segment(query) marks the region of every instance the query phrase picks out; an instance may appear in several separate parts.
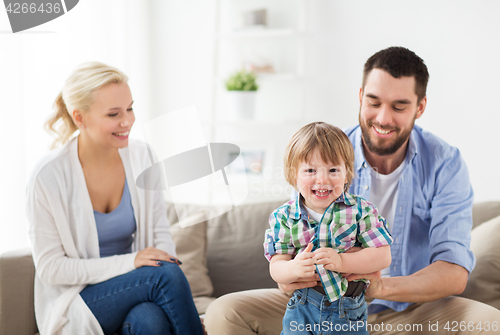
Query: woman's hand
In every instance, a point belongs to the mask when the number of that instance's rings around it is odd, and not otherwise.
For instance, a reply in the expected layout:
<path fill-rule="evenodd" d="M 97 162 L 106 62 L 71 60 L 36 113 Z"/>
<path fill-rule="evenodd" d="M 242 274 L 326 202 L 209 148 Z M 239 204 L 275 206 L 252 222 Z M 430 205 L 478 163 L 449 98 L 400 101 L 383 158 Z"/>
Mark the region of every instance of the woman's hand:
<path fill-rule="evenodd" d="M 167 261 L 165 262 L 175 263 L 179 265 L 183 263 L 175 257 L 171 255 L 164 251 L 157 249 L 153 247 L 149 247 L 142 250 L 137 253 L 134 263 L 135 268 L 139 268 L 143 266 L 153 266 L 157 267 L 161 265 L 161 261 Z"/>

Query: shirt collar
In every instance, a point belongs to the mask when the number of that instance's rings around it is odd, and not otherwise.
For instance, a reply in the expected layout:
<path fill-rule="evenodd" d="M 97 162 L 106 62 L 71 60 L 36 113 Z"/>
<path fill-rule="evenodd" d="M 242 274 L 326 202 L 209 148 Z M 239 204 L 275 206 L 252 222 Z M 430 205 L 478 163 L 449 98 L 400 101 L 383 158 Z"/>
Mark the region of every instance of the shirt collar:
<path fill-rule="evenodd" d="M 290 208 L 289 217 L 295 220 L 299 220 L 301 218 L 306 220 L 308 219 L 308 215 L 304 205 L 301 200 L 302 197 L 300 193 L 297 193 L 297 197 L 293 204 Z M 338 203 L 343 203 L 348 206 L 356 205 L 356 200 L 350 194 L 346 192 L 342 192 L 342 193 L 325 211 L 329 211 L 333 206 L 333 204 Z"/>
<path fill-rule="evenodd" d="M 362 141 L 362 135 L 361 128 L 362 127 L 358 126 L 354 139 L 354 144 L 353 142 L 354 147 L 355 159 L 355 171 L 359 171 L 362 167 L 367 167 L 367 163 L 365 159 Z"/>
<path fill-rule="evenodd" d="M 406 159 L 408 164 L 409 163 L 410 163 L 417 154 L 418 152 L 418 147 L 415 134 L 416 132 L 415 128 L 419 128 L 417 129 L 421 128 L 415 125 L 413 130 L 411 131 L 410 136 L 407 153 Z"/>

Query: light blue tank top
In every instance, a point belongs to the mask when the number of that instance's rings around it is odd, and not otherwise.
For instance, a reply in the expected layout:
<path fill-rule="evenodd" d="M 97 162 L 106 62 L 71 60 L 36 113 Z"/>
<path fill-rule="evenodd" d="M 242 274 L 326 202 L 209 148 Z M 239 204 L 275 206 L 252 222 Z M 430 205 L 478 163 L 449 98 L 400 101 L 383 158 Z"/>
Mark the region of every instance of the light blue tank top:
<path fill-rule="evenodd" d="M 132 252 L 133 233 L 134 234 L 136 230 L 136 223 L 132 205 L 131 198 L 127 182 L 126 180 L 120 204 L 111 213 L 103 213 L 93 210 L 97 228 L 100 252 L 100 257 L 104 257 L 129 253 Z"/>

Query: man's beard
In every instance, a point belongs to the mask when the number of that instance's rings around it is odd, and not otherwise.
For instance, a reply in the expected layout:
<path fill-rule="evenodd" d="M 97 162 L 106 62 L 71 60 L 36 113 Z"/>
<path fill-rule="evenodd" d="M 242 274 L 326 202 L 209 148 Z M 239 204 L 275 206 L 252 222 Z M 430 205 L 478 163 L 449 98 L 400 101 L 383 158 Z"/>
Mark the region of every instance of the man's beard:
<path fill-rule="evenodd" d="M 378 138 L 374 141 L 369 137 L 372 131 L 371 129 L 375 124 L 370 121 L 365 122 L 367 123 L 362 122 L 361 115 L 361 110 L 359 116 L 359 123 L 362 133 L 363 141 L 369 151 L 375 154 L 382 156 L 394 154 L 408 139 L 410 135 L 413 128 L 416 117 L 414 118 L 410 127 L 402 132 L 400 128 L 394 128 L 388 129 L 376 124 L 377 128 L 384 130 L 391 130 L 396 134 L 396 138 L 391 141 L 391 142 L 384 146 L 377 143 L 378 142 L 382 142 L 382 139 Z"/>

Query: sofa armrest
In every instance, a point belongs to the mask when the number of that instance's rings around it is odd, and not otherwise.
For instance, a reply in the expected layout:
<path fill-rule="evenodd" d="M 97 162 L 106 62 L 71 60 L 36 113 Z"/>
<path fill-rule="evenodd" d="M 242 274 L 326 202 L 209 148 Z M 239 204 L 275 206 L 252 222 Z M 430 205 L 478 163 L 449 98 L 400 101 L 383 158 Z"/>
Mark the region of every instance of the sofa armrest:
<path fill-rule="evenodd" d="M 30 249 L 24 249 L 20 250 L 12 251 L 0 255 L 0 335 L 9 335 L 13 334 L 20 335 L 32 335 L 37 333 L 36 323 L 34 313 L 34 280 L 35 270 Z"/>
<path fill-rule="evenodd" d="M 473 228 L 475 228 L 483 223 L 488 221 L 499 216 L 500 216 L 500 201 L 490 201 L 488 202 L 474 203 L 472 212 L 473 216 Z"/>
<path fill-rule="evenodd" d="M 500 245 L 498 242 L 498 233 L 500 230 L 500 216 L 499 216 L 481 224 L 472 230 L 471 237 L 471 248 L 476 258 L 476 266 L 470 274 L 467 285 L 461 296 L 488 304 L 500 310 Z"/>

